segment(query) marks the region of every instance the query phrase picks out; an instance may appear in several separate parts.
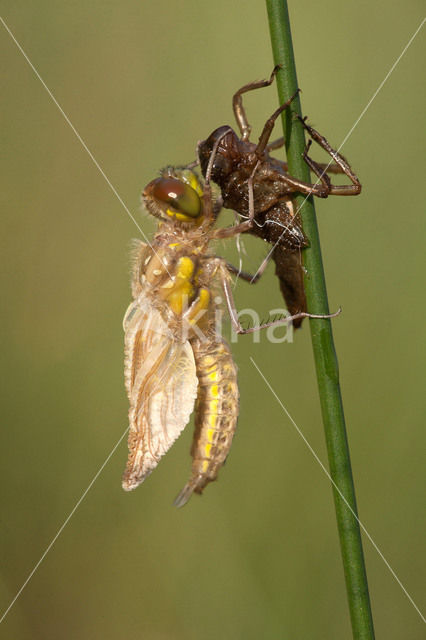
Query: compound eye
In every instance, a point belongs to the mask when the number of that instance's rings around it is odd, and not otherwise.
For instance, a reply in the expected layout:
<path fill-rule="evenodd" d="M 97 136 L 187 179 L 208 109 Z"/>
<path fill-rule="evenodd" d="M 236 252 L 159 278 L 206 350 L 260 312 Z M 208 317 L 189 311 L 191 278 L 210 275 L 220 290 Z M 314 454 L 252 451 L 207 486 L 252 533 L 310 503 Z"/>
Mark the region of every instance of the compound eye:
<path fill-rule="evenodd" d="M 170 177 L 171 178 L 159 178 L 152 183 L 152 195 L 156 200 L 166 204 L 173 208 L 176 212 L 180 213 L 190 218 L 197 218 L 201 211 L 201 201 L 198 195 L 194 189 L 181 181 Z"/>

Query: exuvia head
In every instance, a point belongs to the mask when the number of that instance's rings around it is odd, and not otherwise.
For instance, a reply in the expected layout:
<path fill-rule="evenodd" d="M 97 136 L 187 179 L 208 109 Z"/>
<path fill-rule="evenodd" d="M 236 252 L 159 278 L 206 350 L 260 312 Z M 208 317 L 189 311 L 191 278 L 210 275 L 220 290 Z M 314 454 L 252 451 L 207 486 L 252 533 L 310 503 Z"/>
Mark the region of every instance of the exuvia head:
<path fill-rule="evenodd" d="M 233 171 L 235 162 L 240 157 L 239 142 L 238 137 L 231 127 L 226 125 L 220 127 L 213 131 L 207 139 L 199 143 L 198 148 L 198 155 L 201 168 L 203 175 L 207 178 L 207 173 L 212 154 L 214 154 L 211 165 L 211 178 L 219 184 L 225 178 Z"/>

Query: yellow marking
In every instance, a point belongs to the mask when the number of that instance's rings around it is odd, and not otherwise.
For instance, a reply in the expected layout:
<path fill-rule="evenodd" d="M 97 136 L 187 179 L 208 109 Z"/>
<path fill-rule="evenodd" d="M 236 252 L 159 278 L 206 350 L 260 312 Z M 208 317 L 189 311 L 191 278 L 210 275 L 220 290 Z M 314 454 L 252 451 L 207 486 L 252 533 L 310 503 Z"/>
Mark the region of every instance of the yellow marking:
<path fill-rule="evenodd" d="M 176 211 L 176 210 L 170 208 L 166 210 L 166 214 L 170 217 L 182 222 L 189 222 L 195 226 L 199 226 L 204 218 L 200 215 L 195 218 Z"/>
<path fill-rule="evenodd" d="M 210 294 L 208 290 L 204 288 L 200 288 L 198 295 L 198 299 L 194 303 L 191 308 L 190 312 L 187 319 L 189 323 L 193 324 L 193 323 L 203 319 L 203 316 L 197 317 L 201 311 L 208 309 L 210 298 Z"/>
<path fill-rule="evenodd" d="M 209 430 L 208 428 L 207 434 L 208 440 L 211 446 L 213 444 L 214 434 L 217 421 L 217 416 L 210 416 L 209 422 L 214 422 L 214 424 Z"/>
<path fill-rule="evenodd" d="M 183 256 L 179 260 L 177 266 L 177 273 L 175 277 L 188 279 L 192 276 L 194 272 L 195 266 L 191 258 Z"/>
<path fill-rule="evenodd" d="M 170 248 L 179 247 L 180 245 L 180 243 L 176 242 L 178 243 L 172 243 L 167 246 Z"/>
<path fill-rule="evenodd" d="M 216 370 L 209 374 L 208 373 L 208 378 L 213 382 L 217 382 L 218 380 L 218 371 Z"/>
<path fill-rule="evenodd" d="M 217 420 L 218 416 L 216 415 L 210 415 L 208 420 L 210 424 L 210 428 L 207 431 L 207 439 L 208 441 L 205 446 L 205 452 L 207 458 L 211 451 L 211 449 L 215 441 L 215 433 L 217 424 Z"/>
<path fill-rule="evenodd" d="M 207 289 L 203 288 L 201 288 L 199 292 L 199 305 L 200 307 L 205 309 L 208 307 L 210 300 L 210 293 Z"/>
<path fill-rule="evenodd" d="M 184 281 L 180 286 L 171 291 L 167 298 L 170 307 L 175 314 L 178 315 L 182 313 L 183 309 L 184 302 L 187 304 L 189 300 L 193 297 L 194 293 L 194 289 L 192 285 L 189 281 Z"/>
<path fill-rule="evenodd" d="M 205 367 L 205 375 L 207 376 L 214 375 L 216 372 L 217 374 L 217 365 L 215 364 L 212 365 L 208 367 Z"/>
<path fill-rule="evenodd" d="M 218 400 L 216 399 L 210 399 L 210 400 L 208 404 L 208 411 L 213 414 L 217 413 L 218 407 Z"/>
<path fill-rule="evenodd" d="M 195 174 L 191 172 L 188 177 L 190 177 L 188 181 L 190 186 L 195 190 L 200 197 L 204 194 L 203 193 L 200 183 Z"/>
<path fill-rule="evenodd" d="M 182 214 L 171 208 L 167 208 L 169 209 L 166 209 L 166 213 L 170 218 L 174 218 L 181 221 L 188 221 L 189 217 L 183 214 Z"/>
<path fill-rule="evenodd" d="M 215 384 L 211 386 L 210 391 L 212 395 L 216 398 L 218 397 L 219 391 L 218 386 L 219 385 Z"/>
<path fill-rule="evenodd" d="M 202 473 L 206 473 L 208 470 L 209 465 L 209 461 L 208 460 L 204 460 L 202 464 Z"/>
<path fill-rule="evenodd" d="M 195 267 L 194 263 L 190 257 L 184 256 L 179 259 L 177 263 L 175 275 L 172 280 L 167 281 L 162 288 L 168 290 L 163 295 L 168 302 L 171 309 L 177 316 L 184 311 L 184 304 L 187 305 L 193 298 L 195 294 L 195 289 L 191 281 L 192 276 L 194 272 Z"/>

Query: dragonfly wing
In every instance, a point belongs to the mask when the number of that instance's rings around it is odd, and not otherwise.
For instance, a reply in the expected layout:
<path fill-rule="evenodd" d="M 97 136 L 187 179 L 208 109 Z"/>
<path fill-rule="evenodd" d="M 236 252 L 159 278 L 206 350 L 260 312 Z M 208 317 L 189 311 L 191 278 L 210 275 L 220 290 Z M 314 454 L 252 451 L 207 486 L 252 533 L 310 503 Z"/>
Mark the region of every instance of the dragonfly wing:
<path fill-rule="evenodd" d="M 152 471 L 180 434 L 188 422 L 194 406 L 198 383 L 192 347 L 188 341 L 182 343 L 176 340 L 159 312 L 145 301 L 140 299 L 130 305 L 124 320 L 126 348 L 125 380 L 130 402 L 129 421 L 129 458 L 123 478 L 123 489 L 130 490 L 136 488 Z"/>

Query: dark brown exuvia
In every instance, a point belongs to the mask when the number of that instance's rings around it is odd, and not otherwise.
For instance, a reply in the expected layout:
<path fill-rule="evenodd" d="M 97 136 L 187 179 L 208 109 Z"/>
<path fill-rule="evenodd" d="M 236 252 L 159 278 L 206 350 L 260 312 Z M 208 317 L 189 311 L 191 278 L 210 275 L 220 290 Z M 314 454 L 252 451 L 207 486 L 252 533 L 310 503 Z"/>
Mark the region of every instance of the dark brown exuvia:
<path fill-rule="evenodd" d="M 361 191 L 361 184 L 344 157 L 331 147 L 325 138 L 306 123 L 305 119 L 299 118 L 311 138 L 304 151 L 303 158 L 318 179 L 313 185 L 290 176 L 287 163 L 271 156 L 269 151 L 284 146 L 284 138 L 268 143 L 276 120 L 283 111 L 288 108 L 298 92 L 276 110 L 265 124 L 257 144 L 250 141 L 251 130 L 242 101 L 242 95 L 251 90 L 271 85 L 279 67 L 275 67 L 269 80 L 253 82 L 243 86 L 233 95 L 233 110 L 241 136 L 240 138 L 230 126 L 221 126 L 197 146 L 201 169 L 207 183 L 212 179 L 220 188 L 224 207 L 236 211 L 245 221 L 240 223 L 241 231 L 256 235 L 272 245 L 270 254 L 274 260 L 282 294 L 291 315 L 307 311 L 303 279 L 302 251 L 309 243 L 302 229 L 300 216 L 296 207 L 295 196 L 301 194 L 307 196 L 314 195 L 323 198 L 333 195 L 358 195 Z M 332 157 L 333 163 L 326 165 L 315 162 L 308 154 L 313 139 Z M 327 173 L 345 174 L 353 184 L 333 185 Z M 266 259 L 254 276 L 243 272 L 239 276 L 253 283 L 257 282 L 267 264 Z M 298 329 L 304 317 L 294 320 L 294 327 Z"/>

